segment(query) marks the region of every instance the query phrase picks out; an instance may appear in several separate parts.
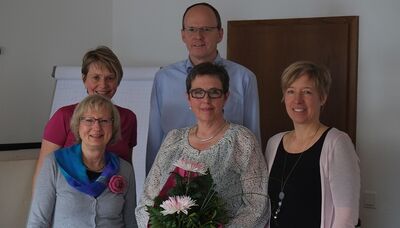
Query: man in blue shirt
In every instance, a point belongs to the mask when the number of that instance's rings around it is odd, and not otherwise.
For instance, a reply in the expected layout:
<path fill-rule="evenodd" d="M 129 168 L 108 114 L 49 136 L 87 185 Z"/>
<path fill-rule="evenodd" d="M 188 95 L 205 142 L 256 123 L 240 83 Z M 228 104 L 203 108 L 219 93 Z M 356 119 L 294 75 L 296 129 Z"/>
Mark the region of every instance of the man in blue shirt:
<path fill-rule="evenodd" d="M 148 173 L 152 165 L 163 140 L 168 132 L 173 129 L 190 126 L 195 124 L 196 120 L 194 115 L 190 109 L 187 98 L 185 81 L 188 74 L 194 65 L 205 62 L 212 62 L 223 65 L 226 69 L 230 77 L 230 94 L 224 109 L 224 115 L 226 119 L 233 123 L 244 125 L 252 131 L 260 142 L 259 115 L 259 103 L 257 83 L 255 75 L 248 69 L 238 64 L 220 57 L 217 48 L 217 44 L 223 39 L 223 30 L 221 26 L 221 20 L 218 11 L 212 6 L 206 3 L 197 3 L 187 8 L 183 16 L 182 23 L 181 37 L 186 46 L 189 53 L 189 58 L 185 60 L 164 67 L 156 73 L 151 95 L 148 138 L 147 146 L 146 165 L 146 173 Z"/>

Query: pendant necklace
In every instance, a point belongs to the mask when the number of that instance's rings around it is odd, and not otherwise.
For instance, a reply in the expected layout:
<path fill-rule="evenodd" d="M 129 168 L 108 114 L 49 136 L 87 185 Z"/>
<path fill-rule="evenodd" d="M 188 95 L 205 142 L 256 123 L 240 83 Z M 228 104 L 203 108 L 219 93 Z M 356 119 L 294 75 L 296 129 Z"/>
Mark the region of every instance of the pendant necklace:
<path fill-rule="evenodd" d="M 285 197 L 284 189 L 286 184 L 290 177 L 293 172 L 297 166 L 302 157 L 304 153 L 304 151 L 303 151 L 298 158 L 286 177 L 285 179 L 284 177 L 284 173 L 286 169 L 286 165 L 288 154 L 288 152 L 285 152 L 285 157 L 282 171 L 281 184 L 281 189 L 278 195 L 279 200 L 278 204 L 278 208 L 275 211 L 273 217 L 276 221 L 278 219 L 278 215 L 281 209 L 282 203 L 283 205 L 283 200 Z M 321 126 L 320 124 L 319 126 L 315 132 L 309 143 L 308 143 L 306 148 L 311 144 L 316 135 L 319 130 Z"/>
<path fill-rule="evenodd" d="M 203 143 L 204 143 L 211 140 L 219 134 L 225 127 L 227 122 L 226 123 L 226 119 L 221 126 L 220 129 L 219 127 L 215 134 L 207 138 L 202 138 L 197 135 L 198 131 L 198 127 L 197 125 L 194 133 L 195 138 L 199 141 Z"/>
<path fill-rule="evenodd" d="M 275 220 L 278 219 L 278 215 L 280 211 L 283 202 L 284 196 L 285 198 L 284 188 L 286 184 L 292 173 L 301 159 L 304 153 L 303 151 L 298 158 L 290 171 L 285 179 L 284 178 L 284 171 L 286 167 L 286 163 L 288 154 L 289 153 L 285 152 L 285 157 L 282 174 L 281 183 L 281 189 L 278 196 L 279 200 L 278 204 L 278 208 L 275 211 L 273 217 Z"/>

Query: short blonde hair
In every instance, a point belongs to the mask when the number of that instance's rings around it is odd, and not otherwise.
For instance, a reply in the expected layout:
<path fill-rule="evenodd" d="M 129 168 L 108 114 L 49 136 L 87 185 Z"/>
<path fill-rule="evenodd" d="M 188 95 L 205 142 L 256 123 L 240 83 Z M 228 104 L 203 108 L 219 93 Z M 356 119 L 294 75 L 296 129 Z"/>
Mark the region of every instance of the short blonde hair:
<path fill-rule="evenodd" d="M 81 71 L 83 77 L 82 78 L 84 82 L 86 81 L 86 77 L 89 71 L 90 66 L 93 64 L 98 64 L 98 66 L 100 66 L 104 67 L 114 74 L 117 78 L 118 85 L 119 85 L 123 77 L 123 69 L 121 64 L 118 58 L 112 50 L 106 46 L 98 46 L 96 49 L 90 50 L 85 54 L 82 60 L 82 64 Z"/>
<path fill-rule="evenodd" d="M 79 126 L 81 117 L 83 117 L 83 114 L 89 110 L 99 111 L 99 110 L 103 109 L 110 113 L 113 120 L 112 123 L 112 136 L 109 143 L 114 143 L 121 137 L 120 122 L 120 116 L 118 111 L 111 101 L 111 100 L 103 96 L 96 94 L 88 96 L 79 103 L 75 109 L 70 122 L 70 128 L 74 135 L 77 143 L 81 143 L 82 141 L 79 135 Z"/>
<path fill-rule="evenodd" d="M 315 86 L 321 98 L 328 96 L 332 80 L 329 70 L 325 67 L 321 65 L 318 65 L 310 61 L 299 61 L 293 63 L 286 68 L 283 72 L 281 78 L 281 86 L 282 92 L 284 95 L 287 88 L 289 88 L 291 84 L 299 78 L 304 75 L 308 75 L 308 76 L 315 84 Z"/>

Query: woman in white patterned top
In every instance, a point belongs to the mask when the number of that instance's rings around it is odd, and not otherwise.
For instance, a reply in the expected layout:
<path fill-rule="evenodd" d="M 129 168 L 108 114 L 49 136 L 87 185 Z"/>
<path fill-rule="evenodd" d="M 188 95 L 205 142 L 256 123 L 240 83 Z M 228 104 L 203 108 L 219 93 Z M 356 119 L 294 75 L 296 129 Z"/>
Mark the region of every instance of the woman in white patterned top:
<path fill-rule="evenodd" d="M 146 210 L 146 205 L 153 205 L 153 200 L 159 193 L 174 168 L 173 164 L 181 158 L 203 163 L 210 171 L 216 185 L 216 190 L 225 201 L 227 209 L 231 218 L 227 227 L 264 227 L 268 220 L 270 211 L 267 193 L 267 168 L 259 144 L 252 132 L 243 126 L 227 122 L 223 115 L 223 107 L 229 95 L 229 77 L 224 67 L 210 63 L 202 63 L 194 67 L 188 76 L 186 82 L 187 93 L 189 105 L 197 120 L 197 124 L 191 127 L 173 130 L 167 135 L 145 182 L 144 190 L 136 211 L 136 215 L 139 227 L 147 227 L 148 219 L 148 214 Z"/>

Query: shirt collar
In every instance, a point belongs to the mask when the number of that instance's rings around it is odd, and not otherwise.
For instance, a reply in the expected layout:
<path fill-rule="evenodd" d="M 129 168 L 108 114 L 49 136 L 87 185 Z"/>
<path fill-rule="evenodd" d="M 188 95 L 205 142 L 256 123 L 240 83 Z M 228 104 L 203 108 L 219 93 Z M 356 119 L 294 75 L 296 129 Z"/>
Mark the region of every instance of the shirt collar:
<path fill-rule="evenodd" d="M 185 66 L 187 74 L 189 74 L 193 67 L 193 65 L 191 61 L 190 62 L 190 58 L 187 58 L 186 63 L 185 61 Z M 217 53 L 217 55 L 213 62 L 216 64 L 222 64 L 223 59 L 222 58 L 219 54 L 218 50 Z"/>

